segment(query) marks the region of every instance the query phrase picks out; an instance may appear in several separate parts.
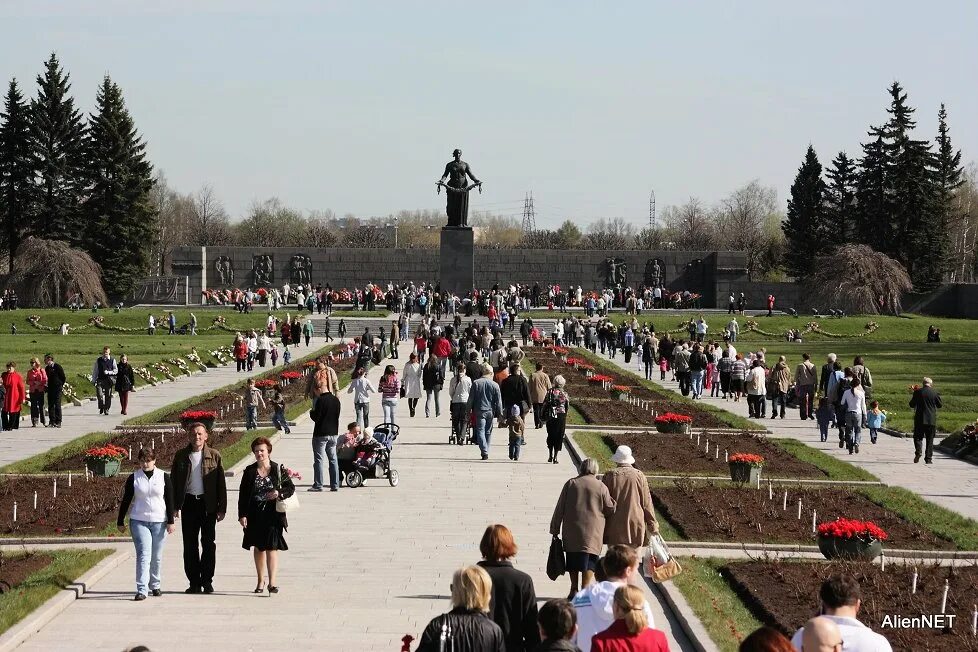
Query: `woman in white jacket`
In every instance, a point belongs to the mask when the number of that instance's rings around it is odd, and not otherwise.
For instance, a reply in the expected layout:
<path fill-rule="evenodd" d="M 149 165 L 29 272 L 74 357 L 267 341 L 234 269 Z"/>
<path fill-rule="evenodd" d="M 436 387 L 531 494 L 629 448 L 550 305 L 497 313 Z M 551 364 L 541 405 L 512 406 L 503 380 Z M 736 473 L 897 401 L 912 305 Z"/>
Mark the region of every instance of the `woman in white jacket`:
<path fill-rule="evenodd" d="M 418 357 L 416 353 L 412 353 L 401 374 L 401 379 L 404 389 L 404 395 L 408 400 L 410 417 L 414 417 L 418 402 L 422 395 L 422 368 L 418 361 Z"/>
<path fill-rule="evenodd" d="M 467 375 L 464 363 L 458 363 L 449 384 L 450 404 L 450 410 L 452 422 L 452 435 L 449 442 L 461 445 L 465 444 L 464 435 L 466 430 L 467 410 L 469 395 L 472 385 L 472 379 Z"/>
<path fill-rule="evenodd" d="M 862 425 L 867 419 L 867 413 L 865 393 L 861 385 L 860 379 L 857 377 L 852 379 L 850 389 L 845 390 L 841 398 L 842 411 L 845 415 L 845 442 L 850 455 L 859 453 L 860 438 Z"/>

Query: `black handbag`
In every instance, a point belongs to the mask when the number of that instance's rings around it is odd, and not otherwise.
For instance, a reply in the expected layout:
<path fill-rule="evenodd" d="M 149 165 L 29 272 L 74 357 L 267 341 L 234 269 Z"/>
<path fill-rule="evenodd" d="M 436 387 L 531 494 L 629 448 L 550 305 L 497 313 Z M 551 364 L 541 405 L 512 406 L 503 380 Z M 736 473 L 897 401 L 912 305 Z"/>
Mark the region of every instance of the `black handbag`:
<path fill-rule="evenodd" d="M 551 543 L 546 568 L 546 572 L 549 578 L 554 581 L 566 572 L 566 561 L 561 539 L 555 535 Z"/>

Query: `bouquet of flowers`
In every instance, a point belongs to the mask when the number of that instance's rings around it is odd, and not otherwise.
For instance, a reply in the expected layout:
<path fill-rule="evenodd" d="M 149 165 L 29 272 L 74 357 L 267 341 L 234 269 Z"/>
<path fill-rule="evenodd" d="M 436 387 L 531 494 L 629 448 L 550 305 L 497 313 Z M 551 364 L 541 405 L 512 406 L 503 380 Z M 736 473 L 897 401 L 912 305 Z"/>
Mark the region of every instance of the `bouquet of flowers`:
<path fill-rule="evenodd" d="M 87 462 L 101 462 L 120 461 L 128 456 L 128 450 L 114 444 L 107 444 L 103 446 L 93 447 L 85 450 L 83 459 Z"/>
<path fill-rule="evenodd" d="M 728 461 L 730 463 L 737 463 L 748 464 L 753 467 L 763 467 L 765 460 L 763 456 L 755 454 L 741 453 L 736 453 L 729 456 Z"/>
<path fill-rule="evenodd" d="M 853 519 L 839 518 L 834 521 L 822 523 L 817 526 L 818 535 L 824 537 L 832 537 L 844 539 L 858 539 L 865 542 L 880 541 L 885 541 L 888 537 L 887 533 L 874 523 L 870 521 L 862 521 Z"/>
<path fill-rule="evenodd" d="M 304 375 L 300 372 L 296 371 L 286 371 L 281 374 L 280 378 L 287 381 L 291 381 L 296 380 L 302 377 Z"/>

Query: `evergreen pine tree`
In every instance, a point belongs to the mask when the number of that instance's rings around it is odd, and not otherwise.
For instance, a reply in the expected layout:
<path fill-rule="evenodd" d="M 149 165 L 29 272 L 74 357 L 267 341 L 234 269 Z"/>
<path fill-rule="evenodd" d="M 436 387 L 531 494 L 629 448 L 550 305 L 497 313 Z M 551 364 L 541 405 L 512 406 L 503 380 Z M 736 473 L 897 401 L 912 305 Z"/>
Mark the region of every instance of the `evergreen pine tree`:
<path fill-rule="evenodd" d="M 950 225 L 955 190 L 963 184 L 960 150 L 955 151 L 951 143 L 945 107 L 942 103 L 938 115 L 938 135 L 936 141 L 937 151 L 933 159 L 934 203 L 933 217 L 930 223 L 928 249 L 934 259 L 930 270 L 933 277 L 926 280 L 926 284 L 935 286 L 942 281 L 949 268 L 951 248 Z"/>
<path fill-rule="evenodd" d="M 782 223 L 787 245 L 785 260 L 786 272 L 797 279 L 805 279 L 814 270 L 815 258 L 832 244 L 827 228 L 825 206 L 826 185 L 822 179 L 822 167 L 813 147 L 809 145 L 804 161 L 800 167 L 790 190 L 786 218 Z"/>
<path fill-rule="evenodd" d="M 7 251 L 11 272 L 14 255 L 22 239 L 27 233 L 31 223 L 32 215 L 33 172 L 30 142 L 30 114 L 28 105 L 15 80 L 11 80 L 4 102 L 4 111 L 0 115 L 0 251 Z"/>
<path fill-rule="evenodd" d="M 874 249 L 891 257 L 895 257 L 894 237 L 889 219 L 889 209 L 887 191 L 888 160 L 883 138 L 883 130 L 879 127 L 871 127 L 868 133 L 870 140 L 862 145 L 863 155 L 859 162 L 856 177 L 855 197 L 856 201 L 855 212 L 854 238 L 856 242 L 868 245 Z"/>
<path fill-rule="evenodd" d="M 856 210 L 855 195 L 856 169 L 853 160 L 849 158 L 845 152 L 839 152 L 826 173 L 828 180 L 826 192 L 826 213 L 827 237 L 837 246 L 851 243 L 855 241 L 856 233 Z"/>
<path fill-rule="evenodd" d="M 63 72 L 56 56 L 54 52 L 45 64 L 45 72 L 37 77 L 38 94 L 31 104 L 31 144 L 34 170 L 37 183 L 35 190 L 35 221 L 31 234 L 46 239 L 61 239 L 73 244 L 81 243 L 82 234 L 78 220 L 80 202 L 84 195 L 83 164 L 84 127 L 79 112 L 75 109 L 73 100 L 69 95 L 69 75 Z"/>
<path fill-rule="evenodd" d="M 120 88 L 106 75 L 96 95 L 96 111 L 90 116 L 86 144 L 87 163 L 85 173 L 89 194 L 82 207 L 86 250 L 102 265 L 106 292 L 113 298 L 121 298 L 130 291 L 138 280 L 148 269 L 156 216 L 150 195 L 153 184 L 152 166 L 146 159 L 145 146 L 125 105 Z"/>
<path fill-rule="evenodd" d="M 935 187 L 933 175 L 933 156 L 929 141 L 914 139 L 911 134 L 916 125 L 912 117 L 915 110 L 906 104 L 907 97 L 898 82 L 894 82 L 889 89 L 891 97 L 890 118 L 883 130 L 885 148 L 889 164 L 886 185 L 892 239 L 890 244 L 897 260 L 907 268 L 916 291 L 928 291 L 938 284 L 942 275 L 943 259 L 947 258 L 949 250 L 933 249 L 940 244 L 934 238 L 935 222 Z"/>

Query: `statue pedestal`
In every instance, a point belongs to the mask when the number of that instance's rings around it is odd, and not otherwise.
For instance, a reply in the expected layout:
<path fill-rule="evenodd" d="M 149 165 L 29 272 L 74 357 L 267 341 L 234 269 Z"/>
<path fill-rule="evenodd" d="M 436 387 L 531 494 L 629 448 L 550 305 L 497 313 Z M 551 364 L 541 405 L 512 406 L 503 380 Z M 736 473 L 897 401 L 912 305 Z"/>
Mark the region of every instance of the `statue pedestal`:
<path fill-rule="evenodd" d="M 474 234 L 472 229 L 468 227 L 443 227 L 441 231 L 440 250 L 440 285 L 443 292 L 450 291 L 462 297 L 474 288 Z"/>

